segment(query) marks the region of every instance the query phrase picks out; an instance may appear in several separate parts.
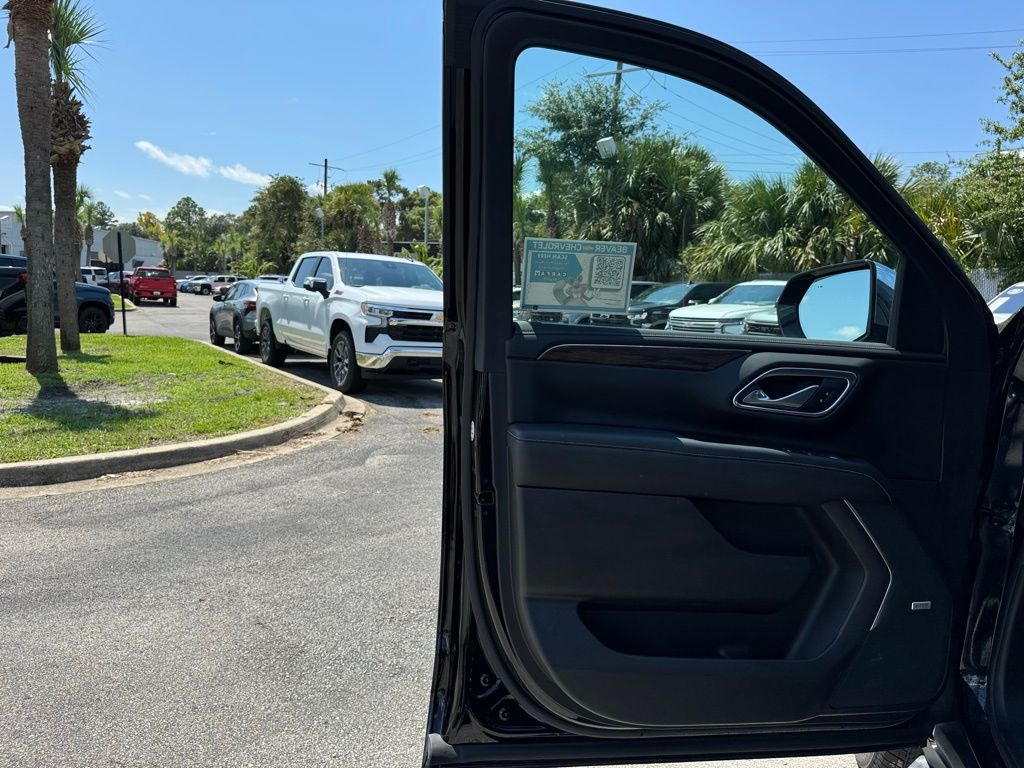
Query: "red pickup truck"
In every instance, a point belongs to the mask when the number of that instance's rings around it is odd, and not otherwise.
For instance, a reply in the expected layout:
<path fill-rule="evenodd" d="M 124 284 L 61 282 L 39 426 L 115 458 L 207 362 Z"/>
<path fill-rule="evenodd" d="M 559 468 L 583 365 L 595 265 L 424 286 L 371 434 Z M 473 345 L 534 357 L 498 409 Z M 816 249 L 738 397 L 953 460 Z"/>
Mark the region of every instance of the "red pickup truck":
<path fill-rule="evenodd" d="M 154 267 L 140 267 L 135 269 L 128 279 L 127 288 L 130 299 L 137 305 L 144 300 L 162 301 L 171 306 L 177 306 L 177 285 L 176 281 L 167 269 Z"/>

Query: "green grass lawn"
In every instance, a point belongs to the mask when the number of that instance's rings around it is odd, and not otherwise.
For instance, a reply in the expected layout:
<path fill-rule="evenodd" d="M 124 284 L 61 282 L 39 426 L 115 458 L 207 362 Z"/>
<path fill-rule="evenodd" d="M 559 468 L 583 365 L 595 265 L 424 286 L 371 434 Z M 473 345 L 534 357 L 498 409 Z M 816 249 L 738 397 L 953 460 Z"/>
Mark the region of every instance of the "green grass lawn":
<path fill-rule="evenodd" d="M 120 295 L 112 293 L 111 297 L 114 305 L 115 311 L 119 312 L 121 308 L 121 299 Z M 125 311 L 128 312 L 136 310 L 136 305 L 126 298 L 125 301 Z"/>
<path fill-rule="evenodd" d="M 323 399 L 323 391 L 289 380 L 260 365 L 194 341 L 170 337 L 128 337 L 109 335 L 82 335 L 82 353 L 59 356 L 60 374 L 35 378 L 26 372 L 23 363 L 0 363 L 0 462 L 50 458 L 133 448 L 218 436 L 263 427 L 298 416 Z M 0 337 L 0 355 L 24 355 L 25 336 Z"/>

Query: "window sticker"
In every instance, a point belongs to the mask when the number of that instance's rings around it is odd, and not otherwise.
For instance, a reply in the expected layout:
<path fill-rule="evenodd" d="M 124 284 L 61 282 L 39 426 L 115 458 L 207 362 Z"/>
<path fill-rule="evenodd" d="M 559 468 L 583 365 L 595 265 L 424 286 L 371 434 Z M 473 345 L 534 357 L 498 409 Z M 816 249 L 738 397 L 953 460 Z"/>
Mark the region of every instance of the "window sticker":
<path fill-rule="evenodd" d="M 586 311 L 599 309 L 622 313 L 628 309 L 637 245 L 633 243 L 537 238 L 526 238 L 524 248 L 522 299 L 521 308 L 567 311 Z"/>

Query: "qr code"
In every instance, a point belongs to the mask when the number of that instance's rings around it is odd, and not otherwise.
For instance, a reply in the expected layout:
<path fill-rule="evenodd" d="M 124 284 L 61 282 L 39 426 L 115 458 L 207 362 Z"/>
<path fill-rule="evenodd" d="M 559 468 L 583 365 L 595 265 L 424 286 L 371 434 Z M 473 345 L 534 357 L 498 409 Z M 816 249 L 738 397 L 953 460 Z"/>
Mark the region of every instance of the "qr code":
<path fill-rule="evenodd" d="M 599 289 L 622 290 L 624 283 L 627 260 L 621 256 L 605 255 L 598 255 L 593 258 L 591 269 L 591 288 Z"/>

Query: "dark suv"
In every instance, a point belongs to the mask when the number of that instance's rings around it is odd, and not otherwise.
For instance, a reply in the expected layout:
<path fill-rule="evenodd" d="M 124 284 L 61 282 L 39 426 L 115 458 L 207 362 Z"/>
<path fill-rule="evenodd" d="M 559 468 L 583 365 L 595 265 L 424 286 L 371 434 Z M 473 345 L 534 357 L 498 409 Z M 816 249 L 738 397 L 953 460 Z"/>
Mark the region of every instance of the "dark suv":
<path fill-rule="evenodd" d="M 27 261 L 25 257 L 0 254 L 0 334 L 24 334 L 27 329 L 27 317 L 25 293 L 25 285 L 27 277 Z M 114 320 L 114 310 L 110 292 L 105 288 L 76 281 L 76 297 L 78 305 L 79 326 L 82 333 L 105 333 Z M 55 325 L 59 322 L 55 304 Z"/>
<path fill-rule="evenodd" d="M 630 325 L 635 327 L 659 329 L 665 329 L 669 313 L 674 309 L 692 304 L 702 304 L 717 296 L 730 287 L 732 283 L 722 282 L 706 282 L 702 283 L 681 283 L 655 284 L 631 299 L 627 315 L 592 316 L 591 323 L 597 325 Z"/>

